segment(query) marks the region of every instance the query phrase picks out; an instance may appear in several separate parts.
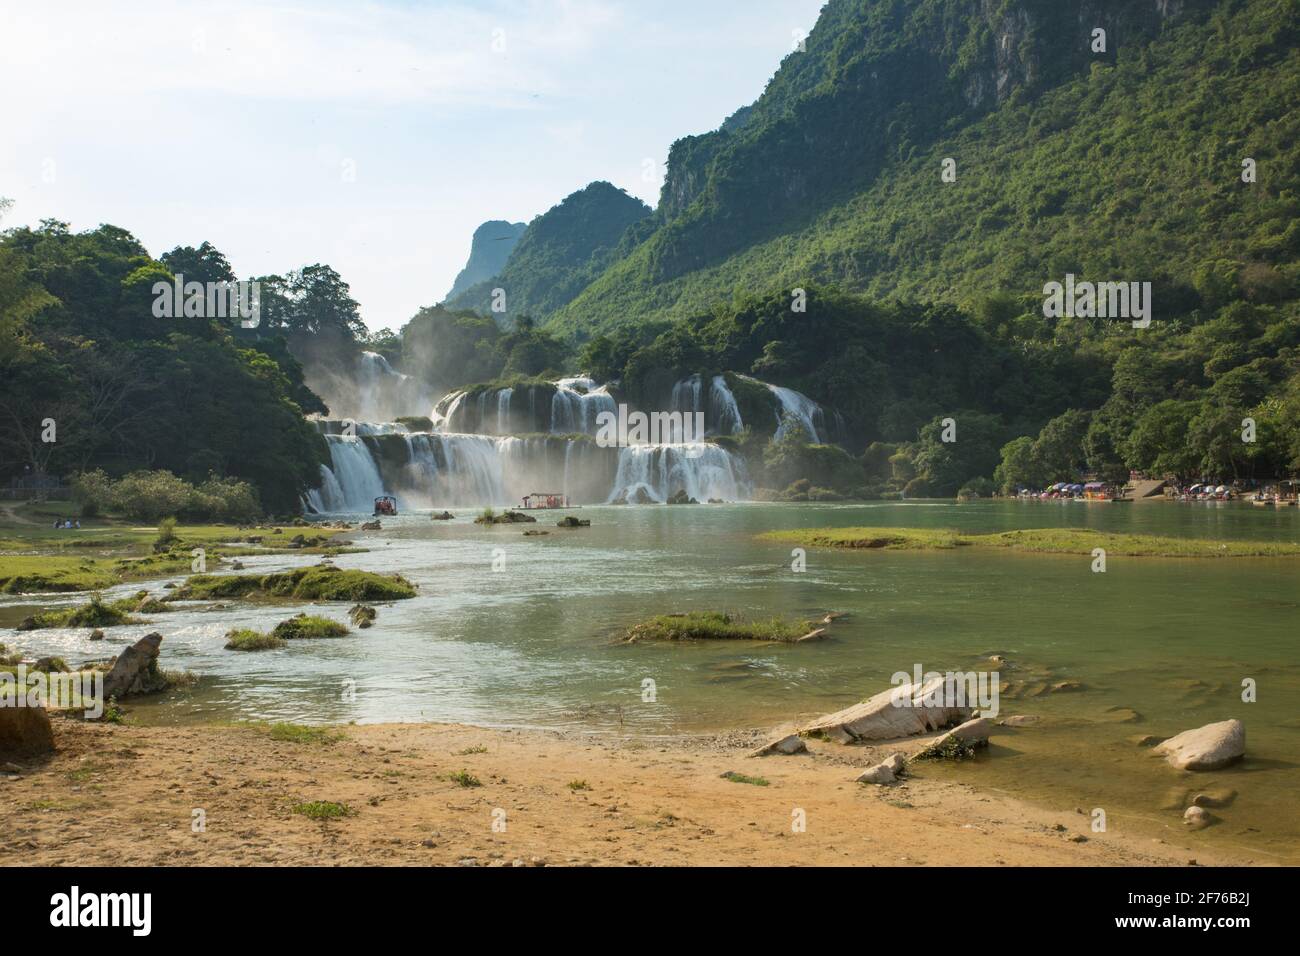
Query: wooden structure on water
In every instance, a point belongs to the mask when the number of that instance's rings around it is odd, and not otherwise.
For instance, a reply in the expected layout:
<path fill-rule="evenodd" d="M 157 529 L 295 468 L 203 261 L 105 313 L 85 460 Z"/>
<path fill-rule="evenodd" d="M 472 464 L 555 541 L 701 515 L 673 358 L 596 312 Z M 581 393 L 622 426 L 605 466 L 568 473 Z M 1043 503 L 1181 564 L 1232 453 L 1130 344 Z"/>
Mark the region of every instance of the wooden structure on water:
<path fill-rule="evenodd" d="M 567 495 L 560 493 L 531 493 L 523 497 L 521 507 L 525 510 L 565 509 L 569 507 L 569 501 Z"/>

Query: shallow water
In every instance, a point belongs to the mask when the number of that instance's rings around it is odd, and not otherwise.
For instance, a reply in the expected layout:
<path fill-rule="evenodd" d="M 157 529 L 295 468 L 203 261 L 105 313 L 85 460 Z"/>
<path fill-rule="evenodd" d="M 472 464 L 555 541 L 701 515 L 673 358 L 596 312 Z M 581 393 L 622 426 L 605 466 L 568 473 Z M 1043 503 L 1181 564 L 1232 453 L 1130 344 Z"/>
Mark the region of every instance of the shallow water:
<path fill-rule="evenodd" d="M 224 651 L 223 634 L 234 625 L 267 628 L 297 610 L 235 603 L 219 609 L 190 606 L 143 626 L 109 629 L 107 641 L 91 643 L 83 631 L 3 632 L 1 640 L 30 654 L 57 654 L 72 661 L 109 656 L 150 629 L 164 633 L 164 666 L 203 675 L 199 689 L 131 709 L 139 720 L 287 719 L 302 722 L 453 721 L 655 734 L 770 725 L 843 707 L 889 686 L 896 671 L 975 669 L 989 652 L 1011 659 L 1000 675 L 1019 696 L 1001 698 L 1001 714 L 1042 714 L 1043 723 L 996 739 L 989 755 L 970 763 L 921 771 L 999 788 L 1068 811 L 1105 808 L 1110 828 L 1133 827 L 1183 843 L 1245 847 L 1256 859 L 1300 862 L 1300 664 L 1295 651 L 1300 622 L 1300 562 L 1268 559 L 1162 559 L 1109 557 L 1106 574 L 1091 573 L 1091 557 L 995 553 L 808 551 L 806 573 L 792 572 L 790 547 L 756 542 L 755 533 L 778 528 L 848 525 L 950 527 L 976 532 L 1059 526 L 1223 539 L 1300 540 L 1300 509 L 1253 508 L 1246 504 L 1018 502 L 922 503 L 583 507 L 592 528 L 561 531 L 545 513 L 536 526 L 550 535 L 524 538 L 521 526 L 477 527 L 467 510 L 453 522 L 431 522 L 425 513 L 384 520 L 384 533 L 360 537 L 371 553 L 339 556 L 337 565 L 402 573 L 420 586 L 419 598 L 381 607 L 375 628 L 344 639 L 293 643 L 281 650 L 252 654 Z M 825 641 L 796 646 L 747 644 L 622 645 L 620 631 L 653 613 L 722 608 L 748 615 L 818 616 L 829 610 L 848 612 Z M 1247 723 L 1248 759 L 1228 772 L 1181 774 L 1128 739 L 1138 734 L 1162 736 L 1235 715 Z M 1218 825 L 1198 835 L 1181 832 L 1181 808 L 1160 809 L 1170 790 L 1226 784 L 1240 793 Z M 283 568 L 315 558 L 244 558 L 249 570 Z M 1052 694 L 1042 688 L 1060 679 L 1082 681 L 1081 692 Z M 1258 685 L 1258 703 L 1241 702 L 1246 677 Z M 0 604 L 0 621 L 13 620 L 20 598 Z M 162 581 L 116 589 L 162 592 Z M 655 701 L 642 702 L 644 680 L 655 681 Z M 347 606 L 330 604 L 323 613 L 343 621 Z M 46 607 L 83 601 L 71 595 Z"/>

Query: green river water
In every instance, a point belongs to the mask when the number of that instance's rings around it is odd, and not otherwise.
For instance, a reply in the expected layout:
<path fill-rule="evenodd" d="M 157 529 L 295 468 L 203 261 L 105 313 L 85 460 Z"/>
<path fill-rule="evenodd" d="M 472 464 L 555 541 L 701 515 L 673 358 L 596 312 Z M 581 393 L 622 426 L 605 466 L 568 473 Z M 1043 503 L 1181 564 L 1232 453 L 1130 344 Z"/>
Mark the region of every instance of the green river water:
<path fill-rule="evenodd" d="M 974 503 L 762 504 L 582 508 L 589 529 L 560 530 L 545 513 L 538 525 L 548 536 L 523 537 L 520 526 L 478 527 L 467 510 L 452 522 L 431 522 L 425 513 L 384 520 L 384 532 L 357 537 L 370 553 L 340 556 L 337 565 L 402 573 L 421 587 L 418 599 L 381 607 L 375 628 L 340 640 L 299 642 L 257 655 L 224 651 L 223 633 L 235 625 L 267 629 L 290 612 L 262 606 L 187 607 L 144 626 L 111 629 L 104 643 L 89 643 L 86 631 L 0 632 L 0 639 L 29 654 L 59 654 L 71 662 L 108 655 L 151 629 L 164 633 L 164 666 L 202 674 L 199 688 L 131 709 L 142 722 L 275 718 L 303 722 L 456 721 L 495 726 L 540 726 L 645 736 L 767 726 L 838 709 L 888 687 L 895 671 L 989 669 L 988 653 L 1009 657 L 1000 714 L 1040 714 L 1042 723 L 996 738 L 988 753 L 963 764 L 927 766 L 922 772 L 1008 792 L 1067 813 L 1105 808 L 1110 829 L 1130 827 L 1177 844 L 1220 846 L 1262 862 L 1300 862 L 1300 661 L 1300 561 L 1275 559 L 1166 559 L 1109 557 L 1106 574 L 1092 573 L 1090 557 L 987 552 L 808 552 L 806 572 L 792 572 L 790 547 L 755 541 L 756 533 L 781 528 L 852 526 L 947 527 L 979 532 L 1035 527 L 1080 527 L 1215 539 L 1300 540 L 1300 509 L 1251 508 L 1248 504 L 1025 502 Z M 818 616 L 847 611 L 825 641 L 790 646 L 742 643 L 620 644 L 619 632 L 652 613 L 720 608 L 746 615 Z M 1180 773 L 1131 740 L 1139 734 L 1166 736 L 1231 716 L 1246 722 L 1248 758 L 1226 772 Z M 1212 786 L 1239 791 L 1216 827 L 1191 835 L 1181 825 L 1180 791 Z M 250 570 L 275 569 L 315 560 L 270 556 L 244 560 Z M 31 599 L 7 598 L 0 623 L 26 611 Z M 1082 681 L 1082 692 L 1045 694 L 1047 682 Z M 1256 681 L 1258 701 L 1240 699 L 1245 678 Z M 646 678 L 655 681 L 655 701 L 641 700 Z M 347 606 L 328 606 L 322 613 L 343 620 Z M 80 600 L 70 595 L 41 606 L 60 606 Z"/>

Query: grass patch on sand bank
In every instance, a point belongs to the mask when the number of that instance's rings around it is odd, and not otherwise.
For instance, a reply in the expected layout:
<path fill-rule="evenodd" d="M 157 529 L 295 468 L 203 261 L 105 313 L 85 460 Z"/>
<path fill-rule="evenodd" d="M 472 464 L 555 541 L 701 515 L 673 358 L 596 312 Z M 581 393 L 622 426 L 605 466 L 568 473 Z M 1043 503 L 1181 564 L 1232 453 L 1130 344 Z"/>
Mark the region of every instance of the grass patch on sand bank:
<path fill-rule="evenodd" d="M 1300 555 L 1300 544 L 1287 542 L 1223 541 L 1208 539 L 1190 539 L 1102 532 L 1089 529 L 1035 529 L 983 534 L 969 534 L 943 529 L 889 528 L 858 528 L 802 529 L 768 532 L 758 536 L 760 540 L 814 547 L 859 550 L 948 550 L 964 548 L 1042 553 L 1090 555 L 1095 548 L 1104 548 L 1109 555 L 1145 557 L 1179 557 L 1202 558 L 1239 557 L 1288 557 Z"/>
<path fill-rule="evenodd" d="M 210 568 L 225 560 L 249 555 L 350 553 L 361 549 L 335 546 L 330 539 L 346 530 L 316 525 L 296 525 L 244 527 L 210 524 L 168 526 L 166 536 L 159 527 L 147 527 L 112 519 L 88 519 L 80 529 L 53 529 L 51 516 L 68 514 L 67 506 L 38 509 L 24 505 L 0 508 L 0 593 L 28 593 L 98 591 L 127 582 L 190 572 L 193 548 L 203 548 Z"/>
<path fill-rule="evenodd" d="M 629 629 L 623 639 L 628 642 L 655 641 L 711 640 L 753 640 L 757 641 L 794 642 L 814 630 L 814 625 L 808 621 L 792 621 L 779 617 L 754 621 L 744 621 L 722 612 L 705 611 L 656 616 Z"/>
<path fill-rule="evenodd" d="M 760 777 L 747 775 L 739 772 L 730 771 L 721 775 L 732 782 L 763 787 L 768 787 L 770 783 L 767 779 Z"/>
<path fill-rule="evenodd" d="M 345 804 L 329 801 L 318 801 L 296 803 L 292 808 L 292 812 L 313 819 L 319 820 L 343 818 L 352 815 L 356 812 Z"/>
<path fill-rule="evenodd" d="M 316 745 L 331 745 L 343 739 L 344 735 L 338 732 L 322 727 L 315 727 L 285 722 L 279 722 L 264 726 L 265 730 L 273 740 L 294 743 Z"/>
<path fill-rule="evenodd" d="M 75 592 L 102 590 L 120 582 L 109 568 L 94 560 L 79 556 L 0 554 L 0 593 Z"/>
<path fill-rule="evenodd" d="M 386 576 L 359 570 L 343 570 L 325 564 L 283 572 L 260 575 L 197 575 L 190 577 L 184 585 L 173 592 L 168 600 L 211 600 L 237 598 L 342 601 L 379 601 L 408 599 L 416 596 L 415 586 L 399 575 Z"/>

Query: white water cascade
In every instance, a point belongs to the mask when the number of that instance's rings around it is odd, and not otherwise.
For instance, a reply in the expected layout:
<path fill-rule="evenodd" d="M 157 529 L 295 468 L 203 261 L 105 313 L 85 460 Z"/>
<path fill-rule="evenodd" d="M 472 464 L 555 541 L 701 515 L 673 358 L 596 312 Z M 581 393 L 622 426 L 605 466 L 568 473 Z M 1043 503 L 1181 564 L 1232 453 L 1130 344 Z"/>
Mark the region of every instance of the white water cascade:
<path fill-rule="evenodd" d="M 550 433 L 555 434 L 594 434 L 597 427 L 597 415 L 603 411 L 617 413 L 617 404 L 604 385 L 600 385 L 590 378 L 575 377 L 561 379 L 555 382 L 556 391 L 552 399 Z"/>
<path fill-rule="evenodd" d="M 684 413 L 703 413 L 705 417 L 705 435 L 730 435 L 738 433 L 743 429 L 743 421 L 734 396 L 729 388 L 723 375 L 714 375 L 706 388 L 701 375 L 697 373 L 676 383 L 673 388 L 670 399 L 670 410 Z"/>
<path fill-rule="evenodd" d="M 318 512 L 368 512 L 372 510 L 374 498 L 385 493 L 384 483 L 373 457 L 361 438 L 331 435 L 326 438 L 329 445 L 331 466 L 321 466 L 322 483 L 320 488 L 308 492 L 307 499 L 310 510 Z"/>
<path fill-rule="evenodd" d="M 593 440 L 600 412 L 617 413 L 618 404 L 609 387 L 586 377 L 571 377 L 552 382 L 501 387 L 475 387 L 448 393 L 433 406 L 433 432 L 411 434 L 401 425 L 356 425 L 355 435 L 344 434 L 339 422 L 318 423 L 329 445 L 331 464 L 322 467 L 322 485 L 305 496 L 306 509 L 320 513 L 369 513 L 377 496 L 390 493 L 398 498 L 400 509 L 441 508 L 516 505 L 524 495 L 536 492 L 563 493 L 574 503 L 662 502 L 681 491 L 698 500 L 743 500 L 753 491 L 743 457 L 712 441 L 683 441 L 693 436 L 678 434 L 669 443 L 602 447 Z M 674 384 L 668 411 L 704 414 L 707 436 L 740 434 L 744 426 L 738 403 L 724 375 L 693 375 Z M 787 429 L 786 415 L 792 416 L 816 442 L 830 439 L 822 406 L 798 391 L 745 378 L 771 392 L 778 437 Z"/>
<path fill-rule="evenodd" d="M 746 498 L 750 491 L 748 477 L 742 460 L 715 444 L 702 442 L 689 444 L 633 445 L 620 449 L 617 472 L 608 501 L 622 500 L 633 502 L 644 500 L 662 502 L 680 489 L 701 502 L 711 499 L 734 500 Z"/>

